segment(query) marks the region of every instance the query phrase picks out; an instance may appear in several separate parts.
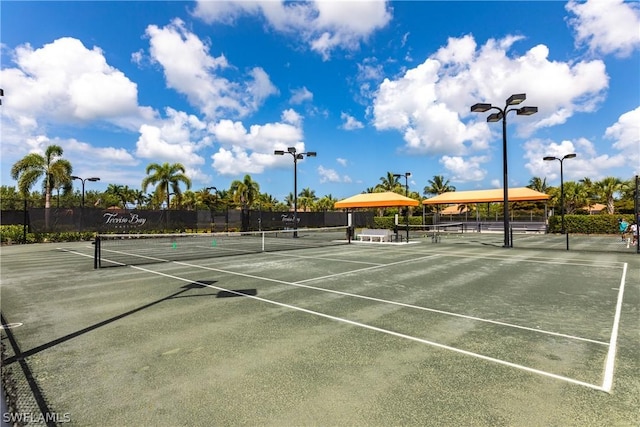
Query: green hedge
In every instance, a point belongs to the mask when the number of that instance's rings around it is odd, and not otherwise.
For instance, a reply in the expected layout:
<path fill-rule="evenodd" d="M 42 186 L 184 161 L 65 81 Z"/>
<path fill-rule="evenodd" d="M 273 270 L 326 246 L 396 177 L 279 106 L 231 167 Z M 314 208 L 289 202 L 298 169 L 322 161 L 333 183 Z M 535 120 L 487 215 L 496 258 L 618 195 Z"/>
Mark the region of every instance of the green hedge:
<path fill-rule="evenodd" d="M 93 240 L 96 234 L 92 232 L 61 232 L 59 233 L 27 233 L 26 237 L 27 239 L 26 243 L 60 242 L 77 241 L 86 241 Z M 3 244 L 23 243 L 24 234 L 22 225 L 4 225 L 0 227 L 0 242 Z"/>
<path fill-rule="evenodd" d="M 618 219 L 623 218 L 630 224 L 633 219 L 633 215 L 627 214 L 610 215 L 608 214 L 599 214 L 597 215 L 565 215 L 565 228 L 568 233 L 581 234 L 615 234 L 619 233 Z M 556 215 L 549 218 L 549 231 L 553 233 L 559 233 L 561 230 L 561 216 Z"/>
<path fill-rule="evenodd" d="M 613 215 L 605 214 L 600 214 L 596 215 L 565 215 L 565 227 L 567 232 L 577 234 L 615 234 L 619 233 L 618 222 L 618 218 L 623 218 L 630 224 L 633 219 L 633 214 L 617 214 Z M 384 217 L 374 217 L 374 228 L 387 229 L 394 229 L 394 216 L 386 216 Z M 561 216 L 557 215 L 549 218 L 549 232 L 558 234 L 561 230 Z M 408 218 L 411 225 L 422 225 L 422 217 L 418 216 L 413 216 Z M 401 216 L 399 219 L 400 224 L 405 224 L 405 219 Z"/>
<path fill-rule="evenodd" d="M 393 229 L 395 224 L 395 217 L 393 216 L 391 217 L 374 217 L 374 228 L 387 229 Z M 422 217 L 414 216 L 409 217 L 409 225 L 422 225 Z M 400 225 L 401 224 L 406 224 L 406 219 L 403 217 L 399 217 L 398 221 Z"/>

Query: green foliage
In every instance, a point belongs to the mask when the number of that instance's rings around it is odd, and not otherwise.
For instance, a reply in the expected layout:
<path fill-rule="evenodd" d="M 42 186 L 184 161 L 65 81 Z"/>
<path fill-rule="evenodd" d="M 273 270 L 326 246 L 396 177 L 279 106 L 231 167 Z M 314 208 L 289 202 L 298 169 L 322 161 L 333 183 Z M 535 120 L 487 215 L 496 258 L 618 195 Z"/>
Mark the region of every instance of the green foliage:
<path fill-rule="evenodd" d="M 395 216 L 387 217 L 374 217 L 374 228 L 387 229 L 393 229 L 395 225 Z M 422 225 L 422 216 L 409 216 L 409 225 Z M 399 224 L 406 224 L 406 221 L 404 217 L 400 216 L 398 220 Z"/>
<path fill-rule="evenodd" d="M 565 228 L 568 233 L 579 234 L 616 234 L 619 232 L 618 219 L 623 217 L 629 224 L 633 219 L 633 215 L 624 214 L 620 215 L 598 214 L 600 215 L 565 215 Z M 553 233 L 559 233 L 561 230 L 561 216 L 556 215 L 549 218 L 549 231 Z"/>
<path fill-rule="evenodd" d="M 28 233 L 26 235 L 26 243 L 62 242 L 79 241 L 89 241 L 94 239 L 96 233 L 90 232 L 70 232 L 48 233 Z M 0 227 L 0 242 L 3 244 L 23 243 L 24 233 L 22 225 L 4 225 Z"/>

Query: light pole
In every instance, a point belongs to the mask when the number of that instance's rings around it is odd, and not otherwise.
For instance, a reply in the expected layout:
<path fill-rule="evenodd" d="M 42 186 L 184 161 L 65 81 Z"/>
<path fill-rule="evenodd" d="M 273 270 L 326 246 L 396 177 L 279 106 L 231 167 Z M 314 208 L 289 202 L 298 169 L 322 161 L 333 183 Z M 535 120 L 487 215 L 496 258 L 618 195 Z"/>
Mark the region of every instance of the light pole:
<path fill-rule="evenodd" d="M 274 153 L 276 155 L 284 155 L 286 152 L 292 155 L 294 162 L 294 231 L 293 236 L 294 238 L 298 237 L 297 232 L 297 173 L 297 161 L 304 158 L 305 154 L 308 157 L 316 157 L 318 152 L 313 152 L 297 153 L 296 147 L 288 147 L 287 151 L 279 150 L 275 150 Z"/>
<path fill-rule="evenodd" d="M 215 213 L 213 209 L 211 209 L 211 205 L 209 205 L 211 218 L 212 228 L 212 232 L 215 232 Z M 216 187 L 214 186 L 210 187 L 205 188 L 205 191 L 214 190 L 216 194 L 216 202 L 217 200 L 217 195 L 218 191 Z"/>
<path fill-rule="evenodd" d="M 561 184 L 561 233 L 564 234 L 566 233 L 565 226 L 565 206 L 564 197 L 563 174 L 563 162 L 565 159 L 576 158 L 576 153 L 570 153 L 560 158 L 552 156 L 546 156 L 542 159 L 545 161 L 550 161 L 557 160 L 560 162 Z"/>
<path fill-rule="evenodd" d="M 411 175 L 411 172 L 407 172 L 403 174 L 393 174 L 394 177 L 398 179 L 403 176 L 405 177 L 405 197 L 408 197 L 408 177 L 412 176 Z M 406 224 L 406 238 L 407 244 L 409 241 L 409 218 L 408 205 L 405 212 Z"/>
<path fill-rule="evenodd" d="M 508 190 L 508 177 L 507 154 L 507 135 L 506 131 L 507 125 L 506 114 L 512 111 L 516 111 L 517 115 L 522 115 L 526 116 L 534 114 L 538 111 L 538 107 L 528 106 L 517 108 L 508 108 L 509 106 L 521 104 L 526 98 L 526 94 L 514 94 L 509 97 L 504 108 L 500 108 L 488 103 L 477 103 L 471 106 L 471 112 L 485 112 L 491 109 L 498 110 L 498 113 L 492 113 L 487 118 L 487 122 L 496 122 L 502 120 L 503 146 L 503 186 L 504 194 L 503 198 L 504 232 L 504 248 L 512 247 L 512 243 L 510 238 L 509 221 Z"/>
<path fill-rule="evenodd" d="M 77 176 L 71 176 L 72 181 L 73 180 L 80 180 L 82 184 L 82 202 L 81 206 L 84 210 L 85 200 L 85 183 L 86 181 L 95 182 L 100 181 L 99 177 L 82 178 Z"/>

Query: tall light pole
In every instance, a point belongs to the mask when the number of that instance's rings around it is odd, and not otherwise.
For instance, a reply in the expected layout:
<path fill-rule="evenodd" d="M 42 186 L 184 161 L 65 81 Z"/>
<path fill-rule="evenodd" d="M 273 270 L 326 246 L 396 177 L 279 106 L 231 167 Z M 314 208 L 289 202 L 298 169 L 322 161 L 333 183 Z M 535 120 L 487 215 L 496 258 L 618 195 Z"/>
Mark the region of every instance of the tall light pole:
<path fill-rule="evenodd" d="M 492 113 L 487 118 L 487 122 L 496 122 L 502 120 L 503 146 L 503 185 L 504 195 L 503 199 L 504 209 L 503 213 L 504 217 L 504 243 L 503 247 L 507 248 L 513 246 L 510 238 L 509 221 L 508 190 L 508 177 L 507 154 L 507 122 L 506 117 L 508 112 L 516 111 L 517 115 L 522 115 L 526 116 L 534 114 L 538 111 L 538 107 L 528 106 L 517 108 L 507 108 L 510 106 L 517 105 L 523 102 L 526 98 L 526 94 L 514 94 L 507 99 L 505 107 L 501 108 L 488 103 L 477 103 L 471 106 L 471 112 L 485 112 L 494 108 L 499 113 Z"/>
<path fill-rule="evenodd" d="M 411 172 L 407 172 L 403 174 L 393 174 L 394 177 L 398 179 L 403 176 L 405 177 L 405 197 L 408 197 L 408 176 L 409 178 L 411 176 Z M 409 216 L 408 207 L 407 205 L 405 217 L 406 219 L 406 238 L 407 244 L 409 241 Z"/>
<path fill-rule="evenodd" d="M 294 164 L 294 231 L 293 236 L 298 238 L 297 231 L 297 192 L 297 161 L 304 158 L 305 154 L 308 157 L 316 157 L 318 152 L 311 152 L 297 153 L 296 147 L 288 147 L 287 151 L 279 150 L 275 150 L 274 153 L 276 155 L 283 155 L 287 153 L 293 156 Z"/>
<path fill-rule="evenodd" d="M 212 228 L 212 232 L 215 232 L 215 214 L 213 210 L 209 204 L 211 218 Z M 216 201 L 217 199 L 217 195 L 218 191 L 216 187 L 214 186 L 210 187 L 205 188 L 205 191 L 214 190 L 216 194 Z"/>
<path fill-rule="evenodd" d="M 72 181 L 73 180 L 80 180 L 82 184 L 82 202 L 81 206 L 84 210 L 85 200 L 85 183 L 86 181 L 95 182 L 100 181 L 99 177 L 82 178 L 78 176 L 71 176 Z"/>
<path fill-rule="evenodd" d="M 566 233 L 565 224 L 565 208 L 564 195 L 563 172 L 563 161 L 566 159 L 576 158 L 576 153 L 570 153 L 560 158 L 553 156 L 545 156 L 542 160 L 549 161 L 557 160 L 560 162 L 561 184 L 561 233 L 564 234 Z"/>

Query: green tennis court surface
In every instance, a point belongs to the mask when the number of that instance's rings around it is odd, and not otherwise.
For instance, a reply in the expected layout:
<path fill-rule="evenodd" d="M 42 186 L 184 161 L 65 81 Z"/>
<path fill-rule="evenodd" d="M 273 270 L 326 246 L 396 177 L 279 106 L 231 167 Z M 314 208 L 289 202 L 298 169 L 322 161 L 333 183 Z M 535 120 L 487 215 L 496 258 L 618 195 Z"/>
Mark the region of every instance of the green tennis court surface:
<path fill-rule="evenodd" d="M 640 257 L 630 252 L 574 252 L 518 248 L 515 236 L 513 250 L 486 244 L 434 244 L 426 238 L 413 244 L 360 244 L 323 247 L 93 269 L 94 246 L 89 243 L 31 245 L 2 247 L 2 322 L 14 325 L 1 335 L 8 352 L 4 367 L 16 377 L 18 397 L 29 412 L 47 411 L 74 425 L 338 425 L 361 426 L 421 425 L 454 426 L 630 426 L 639 425 L 640 369 L 638 326 L 640 302 Z M 24 377 L 25 368 L 34 377 L 30 384 Z M 110 257 L 103 251 L 103 264 Z"/>

